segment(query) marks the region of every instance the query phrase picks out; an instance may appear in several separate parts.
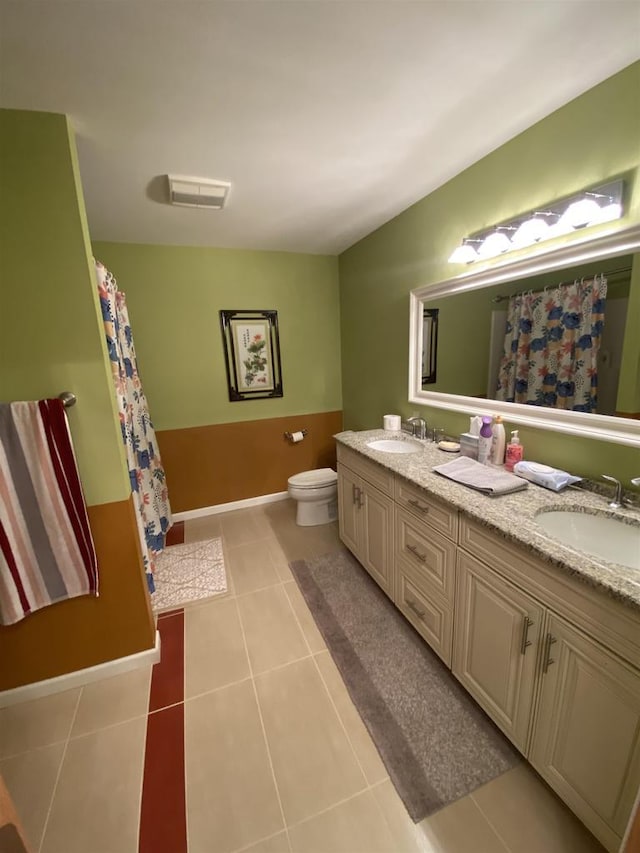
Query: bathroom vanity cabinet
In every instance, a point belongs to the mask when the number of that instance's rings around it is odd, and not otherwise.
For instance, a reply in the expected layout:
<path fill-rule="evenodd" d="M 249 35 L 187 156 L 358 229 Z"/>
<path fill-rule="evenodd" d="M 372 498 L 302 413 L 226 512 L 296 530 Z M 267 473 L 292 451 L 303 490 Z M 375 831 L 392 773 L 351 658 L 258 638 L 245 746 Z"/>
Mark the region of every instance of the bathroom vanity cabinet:
<path fill-rule="evenodd" d="M 631 662 L 640 660 L 640 621 L 630 619 L 625 607 L 568 577 L 562 577 L 515 546 L 503 542 L 481 526 L 463 518 L 458 552 L 456 612 L 453 673 L 551 786 L 609 850 L 618 850 L 640 783 L 640 674 Z"/>
<path fill-rule="evenodd" d="M 610 851 L 618 851 L 640 784 L 640 609 L 615 598 L 531 553 L 523 544 L 506 539 L 490 527 L 392 470 L 339 443 L 338 450 L 340 537 L 457 678 L 548 783 Z"/>
<path fill-rule="evenodd" d="M 393 598 L 394 579 L 393 562 L 393 497 L 394 475 L 354 453 L 338 448 L 338 483 L 339 528 L 341 539 L 390 598 Z"/>

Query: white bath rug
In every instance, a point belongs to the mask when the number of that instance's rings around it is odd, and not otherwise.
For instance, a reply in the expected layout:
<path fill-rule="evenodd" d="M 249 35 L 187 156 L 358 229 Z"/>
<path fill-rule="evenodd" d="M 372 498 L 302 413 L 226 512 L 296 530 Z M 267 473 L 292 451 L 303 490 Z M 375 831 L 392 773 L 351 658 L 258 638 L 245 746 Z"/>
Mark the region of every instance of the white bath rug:
<path fill-rule="evenodd" d="M 169 546 L 158 556 L 154 574 L 155 592 L 152 596 L 152 608 L 157 612 L 177 607 L 226 592 L 227 584 L 222 544 L 220 537 L 207 540 Z"/>

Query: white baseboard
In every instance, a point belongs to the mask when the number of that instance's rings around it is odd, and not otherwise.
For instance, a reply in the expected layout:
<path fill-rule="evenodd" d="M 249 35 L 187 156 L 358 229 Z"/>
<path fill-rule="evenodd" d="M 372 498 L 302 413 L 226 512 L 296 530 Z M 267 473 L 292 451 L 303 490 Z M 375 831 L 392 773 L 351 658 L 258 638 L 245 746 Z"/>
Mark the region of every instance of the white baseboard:
<path fill-rule="evenodd" d="M 156 630 L 154 647 L 144 651 L 52 678 L 14 688 L 0 692 L 0 708 L 35 699 L 67 690 L 158 662 L 161 656 L 160 635 Z"/>
<path fill-rule="evenodd" d="M 285 491 L 232 502 L 175 513 L 172 514 L 173 521 L 181 521 L 194 519 L 210 515 L 224 513 L 235 510 L 284 500 L 288 498 L 288 492 Z"/>

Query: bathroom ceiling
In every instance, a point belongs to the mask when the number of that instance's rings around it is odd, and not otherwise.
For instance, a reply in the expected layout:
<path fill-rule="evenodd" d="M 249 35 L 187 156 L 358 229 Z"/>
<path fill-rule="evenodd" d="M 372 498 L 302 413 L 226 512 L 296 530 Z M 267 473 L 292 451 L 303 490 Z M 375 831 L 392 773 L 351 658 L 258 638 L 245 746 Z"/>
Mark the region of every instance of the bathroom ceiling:
<path fill-rule="evenodd" d="M 0 0 L 0 106 L 68 113 L 75 128 L 91 237 L 98 240 L 214 246 L 337 254 L 527 127 L 640 57 L 640 8 L 637 1 L 599 0 L 411 0 L 257 0 L 126 0 Z M 233 182 L 224 211 L 170 207 L 164 176 L 168 173 L 207 177 Z M 607 133 L 594 115 L 594 134 Z"/>

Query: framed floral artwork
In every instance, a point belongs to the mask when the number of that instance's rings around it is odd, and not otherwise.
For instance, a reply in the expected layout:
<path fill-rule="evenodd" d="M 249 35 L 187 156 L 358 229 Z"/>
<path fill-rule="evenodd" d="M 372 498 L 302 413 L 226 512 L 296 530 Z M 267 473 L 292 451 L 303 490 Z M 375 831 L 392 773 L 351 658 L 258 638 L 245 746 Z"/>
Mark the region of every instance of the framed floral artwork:
<path fill-rule="evenodd" d="M 229 398 L 232 402 L 244 400 L 279 397 L 283 397 L 277 310 L 220 310 L 220 318 L 226 365 Z"/>

